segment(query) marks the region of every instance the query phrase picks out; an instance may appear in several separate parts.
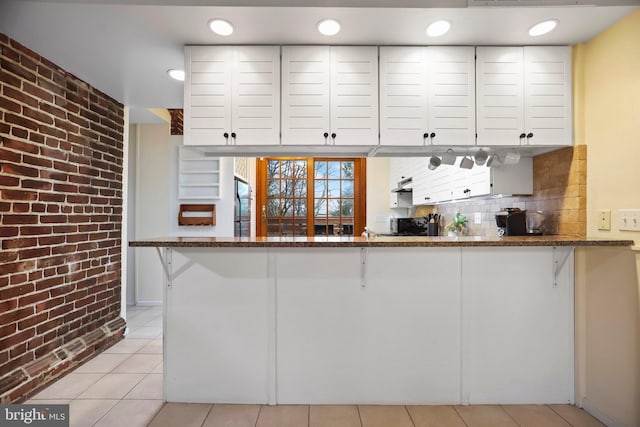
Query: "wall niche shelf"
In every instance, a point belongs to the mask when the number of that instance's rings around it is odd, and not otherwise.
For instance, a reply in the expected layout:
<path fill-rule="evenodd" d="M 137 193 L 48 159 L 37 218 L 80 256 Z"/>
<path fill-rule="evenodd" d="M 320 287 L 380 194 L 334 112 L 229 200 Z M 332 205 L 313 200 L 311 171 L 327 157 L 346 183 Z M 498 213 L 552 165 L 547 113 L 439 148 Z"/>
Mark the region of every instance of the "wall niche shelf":
<path fill-rule="evenodd" d="M 220 198 L 220 157 L 211 157 L 204 152 L 193 147 L 187 147 L 181 146 L 179 148 L 178 199 L 184 199 L 211 200 Z"/>

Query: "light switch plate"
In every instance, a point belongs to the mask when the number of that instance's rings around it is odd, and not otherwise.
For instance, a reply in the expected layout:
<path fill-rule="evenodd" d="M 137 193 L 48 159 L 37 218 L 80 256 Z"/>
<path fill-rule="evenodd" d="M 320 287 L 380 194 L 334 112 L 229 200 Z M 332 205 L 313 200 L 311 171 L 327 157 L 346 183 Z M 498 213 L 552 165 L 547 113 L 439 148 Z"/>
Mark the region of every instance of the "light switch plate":
<path fill-rule="evenodd" d="M 609 210 L 599 210 L 598 213 L 598 230 L 609 231 L 611 228 L 611 211 Z"/>
<path fill-rule="evenodd" d="M 482 217 L 481 212 L 475 212 L 474 215 L 474 224 L 481 224 L 482 222 Z"/>
<path fill-rule="evenodd" d="M 622 231 L 640 231 L 640 209 L 622 209 L 618 211 L 618 229 Z"/>

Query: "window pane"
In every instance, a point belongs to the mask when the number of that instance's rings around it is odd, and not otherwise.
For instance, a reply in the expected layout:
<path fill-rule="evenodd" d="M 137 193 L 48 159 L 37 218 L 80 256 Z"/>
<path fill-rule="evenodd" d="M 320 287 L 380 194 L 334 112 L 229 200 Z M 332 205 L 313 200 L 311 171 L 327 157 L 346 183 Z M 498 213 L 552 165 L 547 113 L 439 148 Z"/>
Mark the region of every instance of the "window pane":
<path fill-rule="evenodd" d="M 289 179 L 283 179 L 281 182 L 281 196 L 284 197 L 292 197 L 293 195 L 294 185 L 294 181 Z"/>
<path fill-rule="evenodd" d="M 353 204 L 353 199 L 343 199 L 341 203 L 341 207 L 340 211 L 342 216 L 348 216 L 350 217 L 354 215 Z"/>
<path fill-rule="evenodd" d="M 284 216 L 292 216 L 293 214 L 293 200 L 295 199 L 288 198 L 284 198 L 282 199 L 281 200 L 281 207 L 282 211 L 281 215 Z"/>
<path fill-rule="evenodd" d="M 267 177 L 270 178 L 279 178 L 280 176 L 280 161 L 278 160 L 269 160 L 267 164 Z"/>
<path fill-rule="evenodd" d="M 272 196 L 277 196 L 280 194 L 279 187 L 279 181 L 277 180 L 269 180 L 268 182 L 267 191 L 267 195 L 271 197 Z"/>
<path fill-rule="evenodd" d="M 294 172 L 294 176 L 299 179 L 302 178 L 306 178 L 307 174 L 307 165 L 306 161 L 302 160 L 299 160 L 294 162 L 294 166 L 295 168 Z"/>
<path fill-rule="evenodd" d="M 343 180 L 342 183 L 342 190 L 341 197 L 346 198 L 350 198 L 354 197 L 354 182 L 351 180 Z"/>
<path fill-rule="evenodd" d="M 329 180 L 328 183 L 328 192 L 327 197 L 333 197 L 335 198 L 340 197 L 340 181 L 338 180 Z"/>
<path fill-rule="evenodd" d="M 267 204 L 267 213 L 269 217 L 275 217 L 280 216 L 280 200 L 278 199 L 268 199 Z"/>
<path fill-rule="evenodd" d="M 327 162 L 319 161 L 315 161 L 315 167 L 314 165 L 315 171 L 315 177 L 318 178 L 326 178 L 327 174 Z"/>
<path fill-rule="evenodd" d="M 336 161 L 332 161 L 328 162 L 328 177 L 331 178 L 340 178 L 340 163 L 342 162 Z"/>
<path fill-rule="evenodd" d="M 315 199 L 314 208 L 314 215 L 317 216 L 326 216 L 327 214 L 327 207 L 326 200 L 322 199 Z"/>
<path fill-rule="evenodd" d="M 344 161 L 346 162 L 342 162 L 342 178 L 351 179 L 353 179 L 354 175 L 354 165 L 353 161 Z"/>
<path fill-rule="evenodd" d="M 302 197 L 306 196 L 307 193 L 306 188 L 306 181 L 296 181 L 295 183 L 295 187 L 294 196 L 297 197 Z"/>
<path fill-rule="evenodd" d="M 297 217 L 306 217 L 307 210 L 306 207 L 306 199 L 295 199 L 294 210 L 294 215 Z"/>
<path fill-rule="evenodd" d="M 293 173 L 293 166 L 294 162 L 289 160 L 285 161 L 281 161 L 281 173 L 283 178 L 291 178 L 294 176 Z"/>
<path fill-rule="evenodd" d="M 340 216 L 340 201 L 331 199 L 328 202 L 328 216 Z"/>
<path fill-rule="evenodd" d="M 314 184 L 315 190 L 314 188 L 315 197 L 318 198 L 322 198 L 327 196 L 327 185 L 326 181 L 315 180 Z"/>

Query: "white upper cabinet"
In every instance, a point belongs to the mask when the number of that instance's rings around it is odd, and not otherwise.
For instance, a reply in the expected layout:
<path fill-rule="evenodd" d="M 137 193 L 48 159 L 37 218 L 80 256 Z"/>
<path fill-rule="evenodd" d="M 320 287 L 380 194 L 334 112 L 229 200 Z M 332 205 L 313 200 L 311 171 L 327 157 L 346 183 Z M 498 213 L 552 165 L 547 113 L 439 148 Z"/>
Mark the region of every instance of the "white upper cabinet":
<path fill-rule="evenodd" d="M 475 145 L 475 64 L 473 47 L 396 47 L 389 46 L 380 48 L 380 125 L 381 145 Z"/>
<path fill-rule="evenodd" d="M 293 145 L 378 145 L 378 47 L 363 46 L 283 46 L 282 54 L 282 143 Z"/>
<path fill-rule="evenodd" d="M 476 72 L 477 84 L 477 145 L 504 145 L 572 145 L 571 72 L 570 47 L 562 46 L 549 47 L 527 46 L 523 47 L 478 47 Z"/>
<path fill-rule="evenodd" d="M 186 46 L 185 52 L 184 144 L 190 145 L 279 145 L 280 121 L 280 46 Z"/>

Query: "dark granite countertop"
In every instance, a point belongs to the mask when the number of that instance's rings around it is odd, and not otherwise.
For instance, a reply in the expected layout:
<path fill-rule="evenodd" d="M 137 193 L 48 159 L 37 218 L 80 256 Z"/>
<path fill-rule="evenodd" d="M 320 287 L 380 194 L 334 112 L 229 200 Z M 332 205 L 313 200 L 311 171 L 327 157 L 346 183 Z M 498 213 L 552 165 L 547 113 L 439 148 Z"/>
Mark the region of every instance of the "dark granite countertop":
<path fill-rule="evenodd" d="M 634 242 L 630 240 L 598 239 L 567 235 L 549 235 L 547 236 L 519 236 L 491 237 L 481 236 L 449 237 L 377 236 L 369 238 L 359 237 L 169 237 L 130 241 L 129 245 L 133 247 L 484 247 L 493 246 L 497 247 L 514 246 L 633 246 Z"/>

